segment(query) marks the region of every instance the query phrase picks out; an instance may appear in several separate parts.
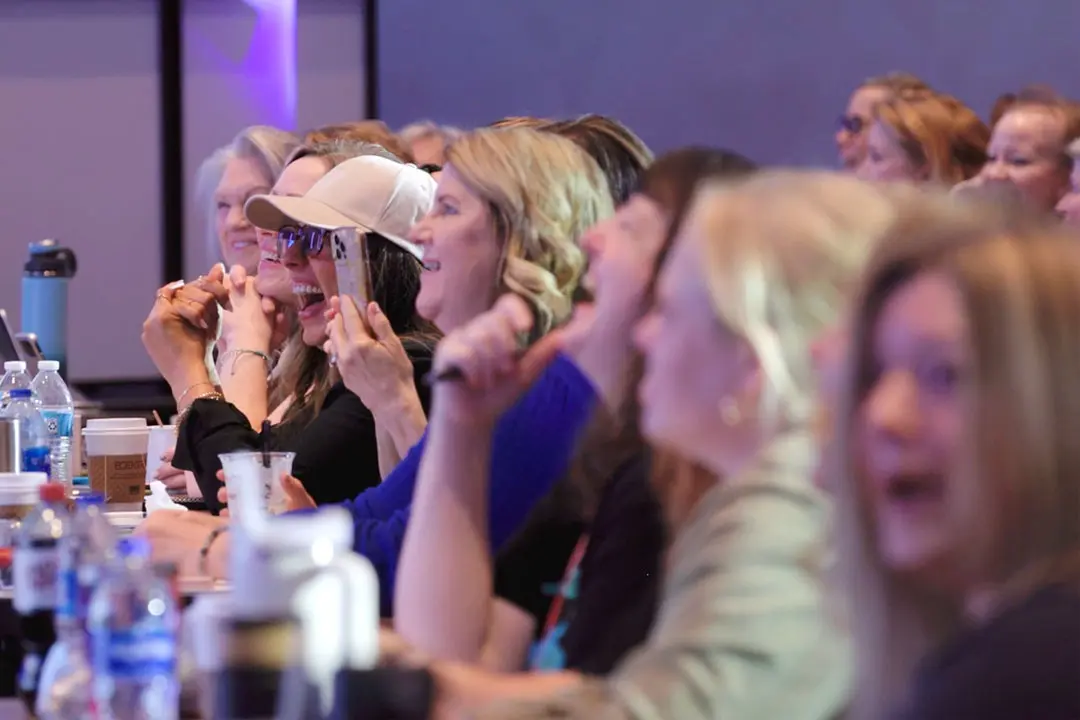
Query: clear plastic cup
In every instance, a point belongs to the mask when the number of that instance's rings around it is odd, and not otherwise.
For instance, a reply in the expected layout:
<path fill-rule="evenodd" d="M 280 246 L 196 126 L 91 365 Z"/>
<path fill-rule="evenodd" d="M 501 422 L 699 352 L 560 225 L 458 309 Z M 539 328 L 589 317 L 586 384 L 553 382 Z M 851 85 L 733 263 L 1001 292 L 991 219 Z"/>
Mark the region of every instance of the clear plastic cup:
<path fill-rule="evenodd" d="M 295 454 L 290 452 L 273 452 L 267 453 L 247 451 L 219 454 L 224 472 L 230 516 L 235 520 L 245 521 L 244 513 L 257 512 L 280 514 L 286 510 L 286 498 L 281 482 L 281 476 L 291 473 Z"/>

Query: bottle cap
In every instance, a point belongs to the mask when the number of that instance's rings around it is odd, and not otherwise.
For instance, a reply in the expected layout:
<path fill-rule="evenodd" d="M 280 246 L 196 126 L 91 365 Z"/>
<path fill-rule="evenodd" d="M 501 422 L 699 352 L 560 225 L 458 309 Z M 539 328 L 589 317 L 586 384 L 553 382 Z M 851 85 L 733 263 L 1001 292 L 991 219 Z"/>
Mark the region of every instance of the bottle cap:
<path fill-rule="evenodd" d="M 126 558 L 130 557 L 147 558 L 151 555 L 151 549 L 149 541 L 146 537 L 140 536 L 127 536 L 120 539 L 117 544 L 117 551 L 120 557 Z"/>
<path fill-rule="evenodd" d="M 24 361 L 6 361 L 3 366 L 5 371 L 8 372 L 14 371 L 15 372 L 25 371 L 27 366 Z"/>
<path fill-rule="evenodd" d="M 10 390 L 10 398 L 15 399 L 27 399 L 32 398 L 33 394 L 31 389 L 25 388 L 18 388 Z"/>
<path fill-rule="evenodd" d="M 54 360 L 40 360 L 37 364 L 37 368 L 39 372 L 44 371 L 59 371 L 59 362 Z"/>
<path fill-rule="evenodd" d="M 39 496 L 41 501 L 49 503 L 60 502 L 64 501 L 66 497 L 66 493 L 64 485 L 57 483 L 44 483 L 39 488 Z"/>
<path fill-rule="evenodd" d="M 100 492 L 87 492 L 89 493 L 81 494 L 75 498 L 76 505 L 99 505 L 104 504 L 105 500 L 104 494 Z"/>

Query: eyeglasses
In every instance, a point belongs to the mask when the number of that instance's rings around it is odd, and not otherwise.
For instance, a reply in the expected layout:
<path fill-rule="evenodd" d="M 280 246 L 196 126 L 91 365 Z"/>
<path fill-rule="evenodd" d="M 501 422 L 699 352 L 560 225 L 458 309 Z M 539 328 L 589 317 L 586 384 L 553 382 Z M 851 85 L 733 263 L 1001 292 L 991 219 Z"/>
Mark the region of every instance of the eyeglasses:
<path fill-rule="evenodd" d="M 838 126 L 842 129 L 854 135 L 861 133 L 865 126 L 865 119 L 856 115 L 841 115 L 838 120 Z"/>
<path fill-rule="evenodd" d="M 291 248 L 296 247 L 302 256 L 308 257 L 320 254 L 325 246 L 327 238 L 335 231 L 311 226 L 302 225 L 300 226 L 285 226 L 278 231 L 276 246 L 278 257 L 282 259 Z"/>

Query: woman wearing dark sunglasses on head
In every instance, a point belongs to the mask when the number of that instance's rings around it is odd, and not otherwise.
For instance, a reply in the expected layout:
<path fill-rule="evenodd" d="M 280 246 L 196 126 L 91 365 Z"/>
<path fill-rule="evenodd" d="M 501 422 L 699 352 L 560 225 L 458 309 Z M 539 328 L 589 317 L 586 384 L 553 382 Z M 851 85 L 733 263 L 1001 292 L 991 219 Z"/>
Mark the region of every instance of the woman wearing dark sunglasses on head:
<path fill-rule="evenodd" d="M 374 416 L 361 400 L 346 388 L 321 348 L 327 337 L 326 311 L 338 288 L 328 228 L 353 227 L 366 231 L 373 298 L 401 343 L 419 380 L 428 368 L 434 337 L 413 309 L 421 271 L 416 249 L 398 238 L 431 207 L 436 185 L 427 173 L 398 162 L 375 146 L 358 158 L 334 153 L 301 153 L 285 170 L 272 195 L 255 198 L 245 209 L 252 224 L 275 233 L 277 253 L 297 296 L 298 330 L 287 343 L 280 362 L 284 401 L 268 416 L 274 424 L 273 449 L 296 452 L 293 472 L 320 505 L 348 499 L 380 481 Z M 220 278 L 214 275 L 176 290 L 162 288 L 144 330 L 144 344 L 174 392 L 181 417 L 175 465 L 193 470 L 210 508 L 217 509 L 219 453 L 258 447 L 258 434 L 242 411 L 226 401 L 212 383 L 202 360 L 211 334 L 197 327 L 216 323 L 216 308 L 208 301 L 221 295 Z M 267 348 L 247 347 L 234 349 L 258 358 Z M 243 367 L 265 377 L 266 367 L 252 361 Z"/>

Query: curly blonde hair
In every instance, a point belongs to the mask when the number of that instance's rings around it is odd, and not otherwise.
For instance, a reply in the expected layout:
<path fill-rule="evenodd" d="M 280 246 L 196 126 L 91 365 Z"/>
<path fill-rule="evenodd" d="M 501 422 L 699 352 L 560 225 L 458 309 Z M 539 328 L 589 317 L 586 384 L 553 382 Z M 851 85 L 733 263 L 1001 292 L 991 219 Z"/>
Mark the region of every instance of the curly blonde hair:
<path fill-rule="evenodd" d="M 532 305 L 536 317 L 535 334 L 544 334 L 570 316 L 573 295 L 587 262 L 578 240 L 589 227 L 615 212 L 607 182 L 598 165 L 572 141 L 549 133 L 521 127 L 500 129 L 481 129 L 465 134 L 447 148 L 447 163 L 468 189 L 488 204 L 498 236 L 503 243 L 499 290 L 517 293 Z"/>

